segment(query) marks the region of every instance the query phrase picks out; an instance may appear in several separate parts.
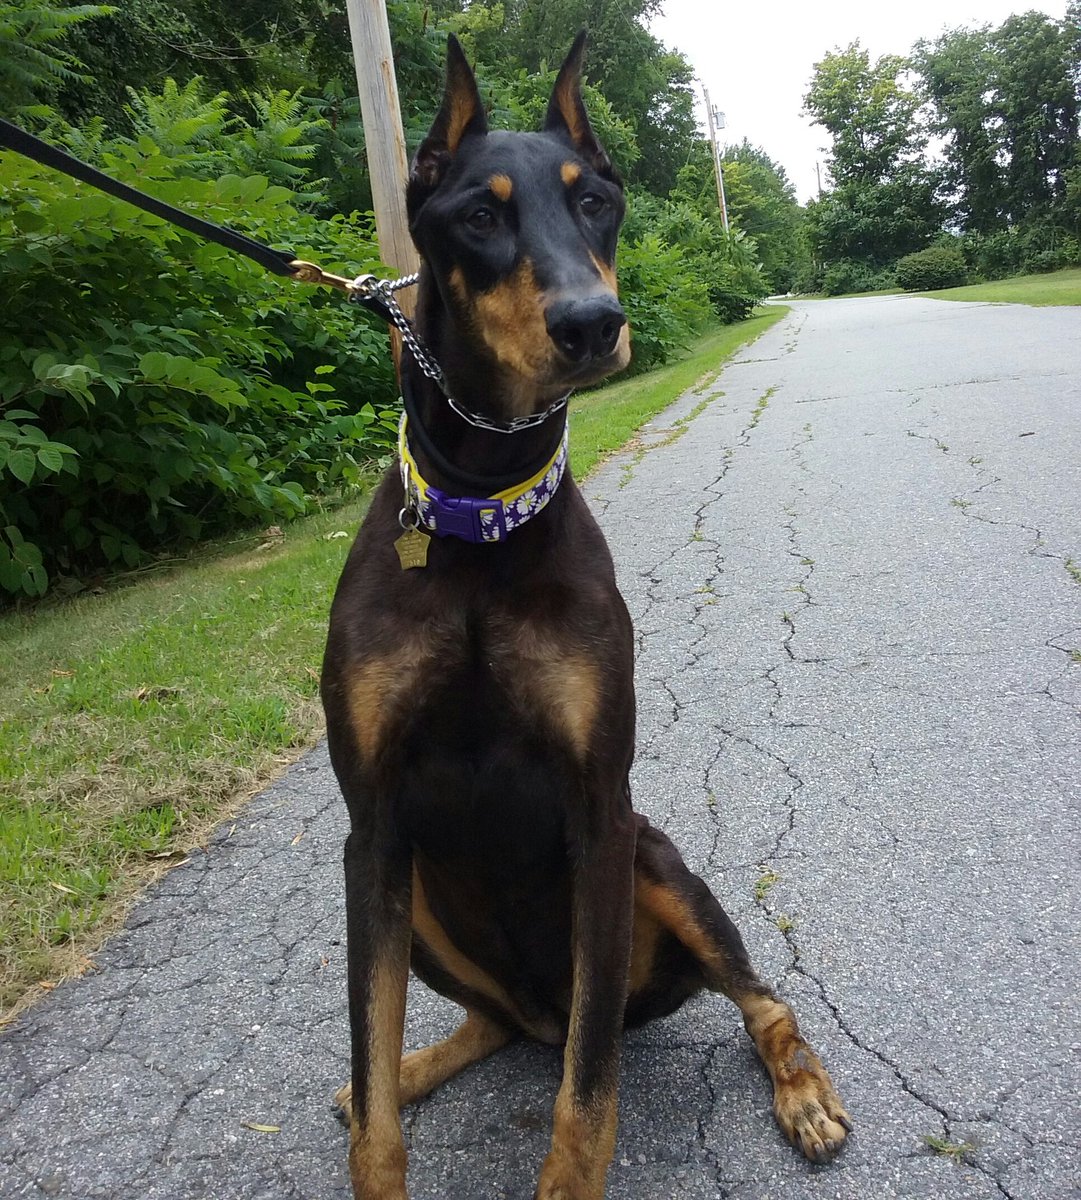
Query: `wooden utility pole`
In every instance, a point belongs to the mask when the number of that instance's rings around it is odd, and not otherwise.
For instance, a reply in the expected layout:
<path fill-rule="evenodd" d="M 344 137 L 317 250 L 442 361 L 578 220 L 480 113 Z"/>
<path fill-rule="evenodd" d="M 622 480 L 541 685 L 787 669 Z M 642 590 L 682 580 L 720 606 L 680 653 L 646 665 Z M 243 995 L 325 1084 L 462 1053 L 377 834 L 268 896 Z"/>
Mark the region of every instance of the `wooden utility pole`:
<path fill-rule="evenodd" d="M 708 126 L 714 166 L 719 207 L 725 232 L 729 233 L 729 225 L 723 179 L 723 169 L 717 142 L 714 112 L 710 102 L 708 91 L 703 85 L 703 93 L 707 112 Z"/>
<path fill-rule="evenodd" d="M 408 168 L 386 9 L 384 0 L 346 0 L 347 9 L 372 191 L 377 234 L 382 261 L 401 274 L 409 274 L 419 269 L 419 260 L 409 234 L 405 204 L 405 190 Z M 413 305 L 412 293 L 408 290 L 397 293 L 397 299 L 407 314 L 412 315 Z"/>

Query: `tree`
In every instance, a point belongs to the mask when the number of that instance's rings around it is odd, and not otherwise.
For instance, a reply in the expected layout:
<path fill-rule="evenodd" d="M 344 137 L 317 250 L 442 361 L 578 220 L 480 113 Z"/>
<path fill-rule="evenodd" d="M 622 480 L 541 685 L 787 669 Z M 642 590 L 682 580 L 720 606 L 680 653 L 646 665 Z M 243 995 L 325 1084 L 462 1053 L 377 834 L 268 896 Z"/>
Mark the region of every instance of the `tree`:
<path fill-rule="evenodd" d="M 900 256 L 924 248 L 941 228 L 946 212 L 939 199 L 940 177 L 924 161 L 928 135 L 917 118 L 921 98 L 900 79 L 907 68 L 906 60 L 889 54 L 873 63 L 857 41 L 844 50 L 829 53 L 815 67 L 815 74 L 805 100 L 805 111 L 832 135 L 832 152 L 827 162 L 836 189 L 808 207 L 808 234 L 816 254 L 827 262 L 843 258 L 874 267 L 882 267 Z"/>
<path fill-rule="evenodd" d="M 753 238 L 758 248 L 763 269 L 773 291 L 788 292 L 808 265 L 807 246 L 801 230 L 802 214 L 794 189 L 782 166 L 772 160 L 764 150 L 745 141 L 727 149 L 724 156 L 724 175 L 727 205 L 730 217 L 745 234 Z"/>
<path fill-rule="evenodd" d="M 627 174 L 629 179 L 662 196 L 670 190 L 698 135 L 693 109 L 693 70 L 682 54 L 668 50 L 648 31 L 647 22 L 660 8 L 662 0 L 506 0 L 507 45 L 517 64 L 530 72 L 561 61 L 573 33 L 583 27 L 590 32 L 585 71 L 587 80 L 605 96 L 616 114 L 632 127 L 641 156 Z"/>
<path fill-rule="evenodd" d="M 996 73 L 990 26 L 973 29 L 959 29 L 943 34 L 935 43 L 919 42 L 914 49 L 914 63 L 923 80 L 924 93 L 932 105 L 932 131 L 944 140 L 944 181 L 951 196 L 954 218 L 966 229 L 985 234 L 1001 227 L 1006 206 L 1006 186 L 1000 156 L 1000 131 L 996 126 L 989 85 Z"/>
<path fill-rule="evenodd" d="M 947 139 L 944 151 L 946 176 L 953 195 L 955 217 L 964 228 L 980 234 L 1055 215 L 1068 200 L 1068 174 L 1078 161 L 1078 94 L 1081 47 L 1081 5 L 1075 2 L 1065 21 L 1057 22 L 1036 11 L 1010 17 L 998 28 L 961 29 L 948 32 L 932 44 L 918 43 L 914 60 L 932 106 L 934 131 Z"/>
<path fill-rule="evenodd" d="M 875 268 L 886 267 L 900 257 L 925 248 L 942 229 L 946 210 L 936 196 L 937 182 L 935 177 L 917 164 L 900 169 L 889 181 L 877 184 L 845 183 L 808 204 L 806 214 L 808 237 L 817 256 L 826 263 L 846 259 Z"/>
<path fill-rule="evenodd" d="M 997 63 L 996 113 L 1003 128 L 1003 146 L 1008 159 L 1006 174 L 1006 206 L 1014 222 L 1032 215 L 1043 215 L 1065 198 L 1067 170 L 1074 164 L 1078 147 L 1078 98 L 1075 82 L 1077 63 L 1070 55 L 1076 44 L 1065 25 L 1035 11 L 1009 17 L 992 36 Z"/>
<path fill-rule="evenodd" d="M 880 183 L 892 177 L 900 166 L 919 161 L 926 145 L 926 135 L 914 118 L 920 106 L 920 96 L 900 83 L 899 76 L 907 68 L 906 60 L 894 55 L 882 56 L 872 66 L 869 55 L 856 41 L 843 50 L 829 52 L 815 66 L 815 74 L 804 100 L 804 111 L 830 134 L 834 143 L 828 166 L 835 183 Z"/>

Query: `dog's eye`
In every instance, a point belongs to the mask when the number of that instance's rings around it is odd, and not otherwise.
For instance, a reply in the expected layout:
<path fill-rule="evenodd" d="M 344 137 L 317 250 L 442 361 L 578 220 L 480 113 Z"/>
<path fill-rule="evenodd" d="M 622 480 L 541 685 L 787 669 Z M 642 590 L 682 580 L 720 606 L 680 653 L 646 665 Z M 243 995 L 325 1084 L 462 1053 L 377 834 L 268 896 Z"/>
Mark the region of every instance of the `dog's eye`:
<path fill-rule="evenodd" d="M 591 217 L 596 216 L 605 208 L 606 204 L 604 197 L 596 193 L 586 193 L 579 198 L 579 207 L 584 214 Z"/>
<path fill-rule="evenodd" d="M 495 226 L 496 220 L 495 214 L 490 208 L 482 206 L 470 212 L 466 219 L 466 224 L 476 232 L 488 232 Z"/>

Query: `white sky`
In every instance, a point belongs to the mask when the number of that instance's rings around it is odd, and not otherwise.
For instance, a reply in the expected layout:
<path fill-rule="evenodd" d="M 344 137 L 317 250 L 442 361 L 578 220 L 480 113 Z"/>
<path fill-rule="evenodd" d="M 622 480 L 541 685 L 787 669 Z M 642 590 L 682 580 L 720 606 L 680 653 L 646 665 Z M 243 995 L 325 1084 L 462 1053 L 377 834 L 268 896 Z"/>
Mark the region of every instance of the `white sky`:
<path fill-rule="evenodd" d="M 822 147 L 828 144 L 828 133 L 801 116 L 802 100 L 813 73 L 813 64 L 834 47 L 841 47 L 858 38 L 874 59 L 885 53 L 905 55 L 918 38 L 932 39 L 945 29 L 982 24 L 999 25 L 1009 13 L 1039 10 L 1061 19 L 1067 0 L 828 0 L 774 0 L 750 4 L 745 0 L 665 0 L 664 14 L 653 22 L 652 31 L 666 46 L 683 51 L 710 94 L 711 104 L 726 114 L 727 127 L 719 138 L 736 143 L 746 137 L 785 167 L 802 203 L 816 194 L 815 162 L 824 158 Z M 704 128 L 705 112 L 699 85 L 699 116 Z"/>

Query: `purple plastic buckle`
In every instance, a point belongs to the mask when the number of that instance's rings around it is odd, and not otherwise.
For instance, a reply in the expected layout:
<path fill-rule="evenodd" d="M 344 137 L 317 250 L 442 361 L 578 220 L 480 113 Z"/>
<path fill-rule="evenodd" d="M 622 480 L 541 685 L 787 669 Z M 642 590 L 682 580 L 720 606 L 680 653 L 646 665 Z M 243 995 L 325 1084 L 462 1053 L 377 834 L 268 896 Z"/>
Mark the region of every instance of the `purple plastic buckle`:
<path fill-rule="evenodd" d="M 428 515 L 435 520 L 434 532 L 439 536 L 454 536 L 471 543 L 480 543 L 504 540 L 507 534 L 506 522 L 503 502 L 496 499 L 448 496 L 437 488 L 429 486 L 427 490 L 427 499 L 430 506 Z"/>

